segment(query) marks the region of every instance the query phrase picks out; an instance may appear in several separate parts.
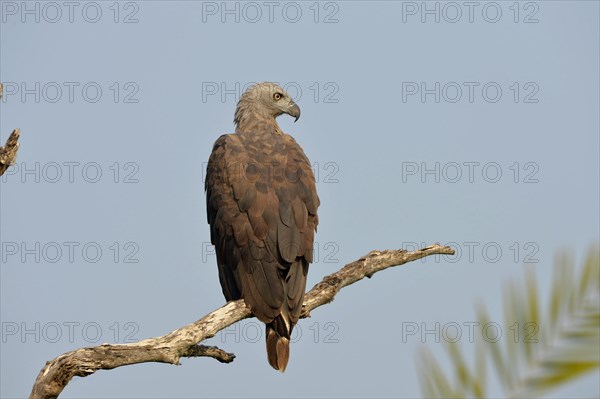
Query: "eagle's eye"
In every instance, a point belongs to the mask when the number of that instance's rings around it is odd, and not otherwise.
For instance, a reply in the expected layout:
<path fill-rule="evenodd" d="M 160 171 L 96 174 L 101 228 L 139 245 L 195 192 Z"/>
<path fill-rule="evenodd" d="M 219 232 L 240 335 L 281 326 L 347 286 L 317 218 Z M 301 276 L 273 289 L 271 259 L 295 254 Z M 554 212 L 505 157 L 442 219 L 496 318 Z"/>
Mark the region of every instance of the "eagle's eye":
<path fill-rule="evenodd" d="M 275 93 L 274 93 L 273 97 L 275 101 L 277 101 L 281 99 L 282 98 L 282 94 L 278 92 L 277 92 Z"/>

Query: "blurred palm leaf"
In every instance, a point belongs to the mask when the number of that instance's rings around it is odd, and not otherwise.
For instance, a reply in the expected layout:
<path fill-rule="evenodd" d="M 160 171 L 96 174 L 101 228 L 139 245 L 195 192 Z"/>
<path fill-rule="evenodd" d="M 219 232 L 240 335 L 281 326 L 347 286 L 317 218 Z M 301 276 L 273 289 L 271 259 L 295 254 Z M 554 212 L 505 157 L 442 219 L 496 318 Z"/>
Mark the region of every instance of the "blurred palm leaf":
<path fill-rule="evenodd" d="M 506 397 L 520 398 L 538 396 L 600 367 L 600 247 L 591 248 L 578 277 L 573 259 L 564 253 L 555 261 L 553 281 L 546 319 L 541 315 L 535 276 L 532 270 L 527 270 L 523 286 L 513 283 L 508 285 L 505 294 L 505 322 L 507 326 L 514 326 L 513 334 L 504 334 L 504 342 L 491 339 L 477 341 L 475 352 L 475 367 L 471 372 L 457 343 L 446 343 L 446 348 L 456 376 L 454 381 L 446 375 L 429 350 L 423 349 L 419 361 L 419 375 L 424 397 L 437 398 L 485 397 L 487 381 L 486 365 L 489 361 L 495 370 Z M 477 310 L 479 326 L 487 326 L 491 321 L 485 308 L 481 305 Z"/>

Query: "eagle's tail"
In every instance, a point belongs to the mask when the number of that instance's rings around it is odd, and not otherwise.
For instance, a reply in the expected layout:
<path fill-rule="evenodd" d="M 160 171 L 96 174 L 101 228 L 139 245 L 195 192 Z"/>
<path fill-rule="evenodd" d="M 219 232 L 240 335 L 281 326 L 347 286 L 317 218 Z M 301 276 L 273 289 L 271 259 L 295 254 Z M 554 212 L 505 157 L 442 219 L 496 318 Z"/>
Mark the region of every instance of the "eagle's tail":
<path fill-rule="evenodd" d="M 289 358 L 289 345 L 291 333 L 291 325 L 284 319 L 284 315 L 280 314 L 270 323 L 266 324 L 266 345 L 268 360 L 269 364 L 275 369 L 284 372 L 286 368 Z"/>

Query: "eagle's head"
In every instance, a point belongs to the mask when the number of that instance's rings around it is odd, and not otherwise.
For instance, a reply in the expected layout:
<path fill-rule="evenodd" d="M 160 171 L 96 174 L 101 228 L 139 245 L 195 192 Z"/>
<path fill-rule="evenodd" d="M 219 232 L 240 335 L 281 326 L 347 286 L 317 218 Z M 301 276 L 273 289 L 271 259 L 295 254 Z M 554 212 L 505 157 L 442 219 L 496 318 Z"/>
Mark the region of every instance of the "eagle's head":
<path fill-rule="evenodd" d="M 251 115 L 258 118 L 273 119 L 285 113 L 295 118 L 296 122 L 300 116 L 300 109 L 285 90 L 275 83 L 267 82 L 263 82 L 254 85 L 247 89 L 242 95 L 237 105 L 234 122 L 239 126 L 242 121 Z"/>

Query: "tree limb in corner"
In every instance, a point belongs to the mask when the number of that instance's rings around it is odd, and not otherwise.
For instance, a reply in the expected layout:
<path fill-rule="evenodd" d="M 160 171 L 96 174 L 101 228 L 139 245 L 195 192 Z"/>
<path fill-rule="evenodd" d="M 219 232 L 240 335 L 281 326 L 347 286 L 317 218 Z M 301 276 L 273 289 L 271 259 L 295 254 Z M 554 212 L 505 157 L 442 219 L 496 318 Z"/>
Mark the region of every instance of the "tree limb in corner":
<path fill-rule="evenodd" d="M 5 146 L 0 146 L 0 176 L 14 163 L 16 159 L 16 155 L 19 145 L 18 141 L 19 135 L 19 129 L 15 129 L 11 134 L 8 139 Z M 0 99 L 2 96 L 3 90 L 3 86 L 0 82 Z"/>
<path fill-rule="evenodd" d="M 40 372 L 33 386 L 29 399 L 44 399 L 57 398 L 73 376 L 85 377 L 103 369 L 110 369 L 133 364 L 148 362 L 160 362 L 178 365 L 180 358 L 205 356 L 214 358 L 221 362 L 228 363 L 234 360 L 235 355 L 214 347 L 199 345 L 203 341 L 214 336 L 220 331 L 239 321 L 252 316 L 250 309 L 246 307 L 243 299 L 230 302 L 193 323 L 160 337 L 146 339 L 135 343 L 125 344 L 104 344 L 99 346 L 78 349 L 64 354 L 47 363 Z M 454 251 L 449 247 L 436 244 L 416 251 L 397 250 L 373 251 L 330 275 L 325 277 L 305 295 L 301 318 L 309 317 L 311 310 L 331 302 L 341 289 L 387 268 L 404 264 L 431 255 L 453 255 Z"/>

